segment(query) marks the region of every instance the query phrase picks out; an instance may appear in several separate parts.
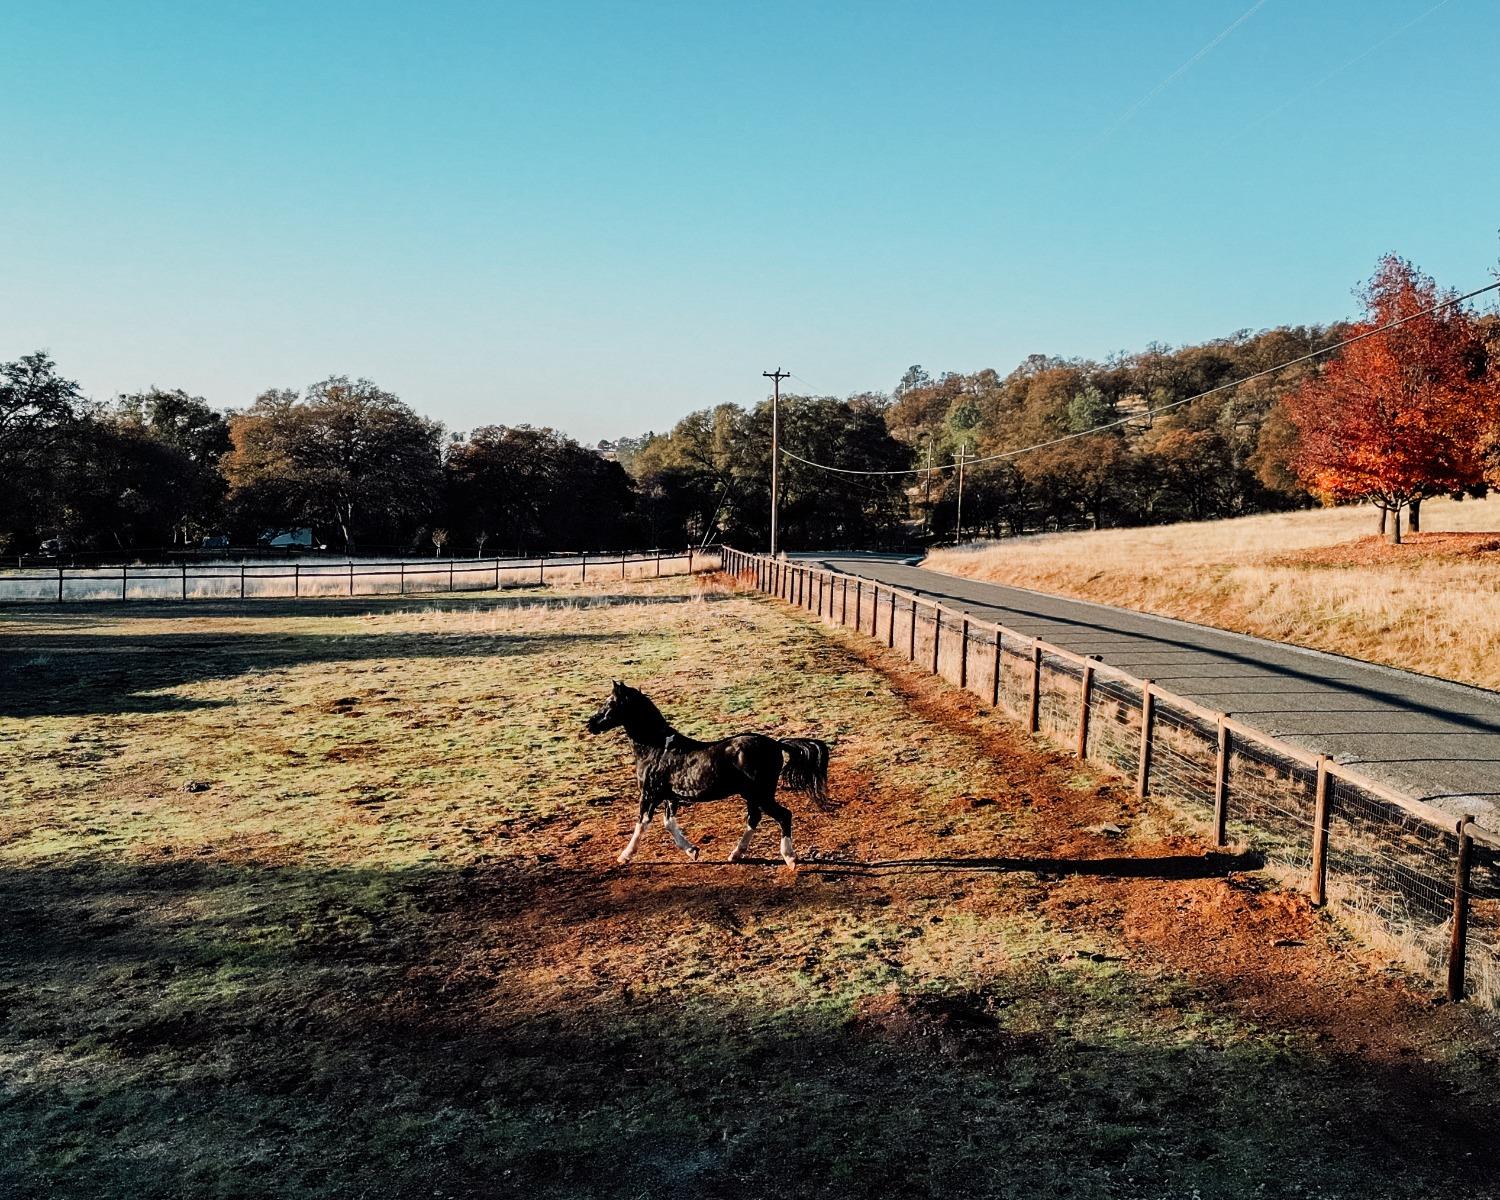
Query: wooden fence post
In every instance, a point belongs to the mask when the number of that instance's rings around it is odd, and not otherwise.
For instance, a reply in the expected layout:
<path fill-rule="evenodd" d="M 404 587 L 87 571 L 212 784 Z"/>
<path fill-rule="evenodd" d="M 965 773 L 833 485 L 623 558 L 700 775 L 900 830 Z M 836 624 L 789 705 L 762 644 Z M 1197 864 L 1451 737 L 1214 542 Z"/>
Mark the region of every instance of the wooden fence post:
<path fill-rule="evenodd" d="M 1466 947 L 1469 907 L 1469 894 L 1472 851 L 1472 837 L 1467 831 L 1469 824 L 1475 820 L 1474 816 L 1466 815 L 1457 822 L 1458 850 L 1455 868 L 1455 886 L 1452 910 L 1452 926 L 1450 942 L 1446 996 L 1451 1003 L 1463 999 L 1465 987 Z"/>
<path fill-rule="evenodd" d="M 403 559 L 399 564 L 399 575 L 398 594 L 404 596 L 405 592 L 405 583 L 406 565 Z M 498 558 L 497 560 L 497 591 L 498 589 Z"/>
<path fill-rule="evenodd" d="M 879 584 L 875 583 L 872 594 L 872 620 L 871 635 L 872 639 L 878 639 L 878 616 L 880 591 Z"/>
<path fill-rule="evenodd" d="M 627 580 L 627 566 L 628 556 L 626 552 L 622 552 L 621 564 L 621 573 L 620 577 L 622 581 Z"/>
<path fill-rule="evenodd" d="M 915 662 L 915 657 L 918 603 L 914 596 L 911 601 L 910 612 L 909 651 L 909 662 Z"/>
<path fill-rule="evenodd" d="M 967 688 L 968 669 L 969 619 L 965 616 L 961 621 L 961 643 L 959 688 L 963 689 Z"/>
<path fill-rule="evenodd" d="M 1329 756 L 1325 754 L 1318 757 L 1310 883 L 1311 901 L 1316 907 L 1326 904 L 1327 851 L 1330 827 L 1330 809 L 1329 805 L 1330 779 L 1328 771 Z"/>
<path fill-rule="evenodd" d="M 239 592 L 240 599 L 243 601 L 246 597 L 246 591 L 245 578 L 246 574 L 244 561 L 239 564 L 239 581 L 240 585 Z"/>
<path fill-rule="evenodd" d="M 1216 849 L 1224 847 L 1227 841 L 1227 795 L 1230 753 L 1230 732 L 1226 723 L 1226 715 L 1220 715 L 1217 724 L 1217 745 L 1214 798 L 1214 836 Z"/>
<path fill-rule="evenodd" d="M 655 557 L 655 574 L 658 579 L 661 575 L 661 555 L 659 551 L 657 551 Z"/>
<path fill-rule="evenodd" d="M 64 568 L 59 564 L 58 571 L 58 589 L 57 593 L 58 603 L 62 603 L 64 599 Z"/>
<path fill-rule="evenodd" d="M 1099 656 L 1090 655 L 1083 668 L 1080 689 L 1080 703 L 1076 749 L 1076 757 L 1080 760 L 1086 759 L 1094 673 L 1093 661 Z"/>
<path fill-rule="evenodd" d="M 580 568 L 580 583 L 586 583 L 587 559 L 586 552 L 581 555 Z M 498 559 L 497 561 L 497 580 L 498 578 Z"/>
<path fill-rule="evenodd" d="M 687 573 L 692 574 L 694 570 L 694 549 L 690 544 L 687 550 Z M 744 570 L 744 565 L 736 552 L 735 561 L 738 565 L 742 575 Z M 723 556 L 721 551 L 721 562 Z"/>
<path fill-rule="evenodd" d="M 1034 734 L 1039 732 L 1042 655 L 1042 651 L 1039 639 L 1034 639 L 1032 654 L 1032 663 L 1031 684 L 1028 714 L 1028 731 Z"/>
<path fill-rule="evenodd" d="M 896 609 L 897 599 L 896 594 L 893 590 L 890 594 L 890 607 L 887 644 L 888 648 L 894 649 Z"/>
<path fill-rule="evenodd" d="M 185 601 L 187 598 L 187 565 L 185 559 L 181 565 L 181 599 Z"/>
<path fill-rule="evenodd" d="M 294 597 L 300 597 L 300 562 L 294 563 Z"/>
<path fill-rule="evenodd" d="M 862 581 L 857 579 L 856 582 L 856 594 L 855 617 L 854 626 L 856 630 L 861 629 L 862 595 Z"/>
<path fill-rule="evenodd" d="M 939 673 L 940 659 L 940 638 L 942 623 L 942 609 L 934 604 L 933 614 L 934 613 L 933 642 L 931 661 L 931 672 L 935 675 Z"/>
<path fill-rule="evenodd" d="M 127 600 L 127 588 L 128 564 L 122 563 L 121 572 L 121 601 Z"/>
<path fill-rule="evenodd" d="M 847 627 L 848 623 L 848 588 L 849 578 L 846 574 L 842 579 L 841 598 L 840 623 L 842 627 Z"/>
<path fill-rule="evenodd" d="M 1148 795 L 1153 732 L 1154 704 L 1154 696 L 1152 692 L 1152 681 L 1144 680 L 1142 686 L 1142 726 L 1136 790 L 1138 797 L 1144 798 Z"/>
<path fill-rule="evenodd" d="M 999 707 L 1000 702 L 1003 661 L 1002 643 L 1003 635 L 1001 628 L 997 625 L 994 635 L 991 699 L 992 707 Z"/>

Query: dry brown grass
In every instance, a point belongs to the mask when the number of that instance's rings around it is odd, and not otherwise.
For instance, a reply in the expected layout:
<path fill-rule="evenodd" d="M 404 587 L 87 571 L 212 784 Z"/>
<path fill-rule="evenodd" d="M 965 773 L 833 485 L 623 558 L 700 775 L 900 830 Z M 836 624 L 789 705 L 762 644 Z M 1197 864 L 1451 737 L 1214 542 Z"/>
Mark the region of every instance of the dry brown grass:
<path fill-rule="evenodd" d="M 936 551 L 927 563 L 938 570 L 1185 619 L 1489 687 L 1500 688 L 1500 552 L 1488 538 L 1452 539 L 1440 534 L 1500 531 L 1500 499 L 1481 501 L 1429 501 L 1424 507 L 1424 532 L 1398 548 L 1370 541 L 1377 521 L 1370 509 L 1345 509 L 1269 515 L 1138 529 L 1056 534 Z"/>
<path fill-rule="evenodd" d="M 1004 718 L 852 632 L 827 629 L 705 579 L 484 595 L 307 603 L 33 606 L 0 618 L 0 1196 L 221 1198 L 495 1197 L 845 1196 L 1305 1197 L 1352 1200 L 1476 1193 L 1471 1180 L 1500 1178 L 1491 1046 L 1481 1013 L 1432 1004 L 1399 977 L 1375 972 L 1302 898 L 1266 889 L 1247 861 L 1205 854 L 1169 813 L 1007 726 Z M 741 824 L 734 805 L 693 809 L 685 823 L 705 855 L 690 864 L 657 829 L 629 870 L 613 864 L 632 822 L 632 763 L 623 735 L 588 738 L 582 722 L 618 675 L 647 688 L 692 733 L 756 728 L 833 740 L 832 811 L 797 804 L 801 868 L 722 861 Z"/>

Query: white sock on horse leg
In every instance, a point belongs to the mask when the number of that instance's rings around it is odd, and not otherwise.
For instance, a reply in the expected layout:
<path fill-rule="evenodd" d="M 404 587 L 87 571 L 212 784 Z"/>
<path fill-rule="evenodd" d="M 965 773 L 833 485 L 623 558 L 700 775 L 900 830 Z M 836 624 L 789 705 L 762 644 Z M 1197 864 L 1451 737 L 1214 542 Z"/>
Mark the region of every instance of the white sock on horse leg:
<path fill-rule="evenodd" d="M 642 821 L 638 821 L 627 844 L 616 860 L 622 864 L 627 863 L 633 858 L 646 823 Z"/>
<path fill-rule="evenodd" d="M 741 837 L 729 857 L 730 862 L 737 861 L 746 854 L 755 831 L 752 827 L 747 825 Z"/>
<path fill-rule="evenodd" d="M 667 829 L 678 848 L 696 859 L 699 850 L 683 834 L 675 818 L 665 813 L 663 818 Z"/>
<path fill-rule="evenodd" d="M 793 851 L 793 845 L 791 837 L 787 836 L 783 836 L 780 841 L 780 852 L 783 859 L 788 866 L 795 866 L 795 859 Z"/>

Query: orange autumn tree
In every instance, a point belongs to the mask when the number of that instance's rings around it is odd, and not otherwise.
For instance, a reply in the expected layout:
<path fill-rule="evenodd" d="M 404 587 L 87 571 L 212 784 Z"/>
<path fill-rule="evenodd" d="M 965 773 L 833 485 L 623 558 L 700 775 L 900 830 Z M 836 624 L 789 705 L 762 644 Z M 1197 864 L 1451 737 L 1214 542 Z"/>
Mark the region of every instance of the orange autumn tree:
<path fill-rule="evenodd" d="M 1359 293 L 1366 313 L 1350 335 L 1372 331 L 1406 317 L 1406 323 L 1348 346 L 1326 368 L 1284 399 L 1287 414 L 1298 429 L 1300 446 L 1293 464 L 1304 485 L 1326 503 L 1369 501 L 1390 516 L 1390 540 L 1401 542 L 1401 510 L 1428 496 L 1462 493 L 1483 483 L 1484 444 L 1497 416 L 1497 390 L 1486 377 L 1486 349 L 1475 318 L 1458 303 L 1426 312 L 1455 294 L 1440 291 L 1432 279 L 1398 256 L 1387 255 Z"/>

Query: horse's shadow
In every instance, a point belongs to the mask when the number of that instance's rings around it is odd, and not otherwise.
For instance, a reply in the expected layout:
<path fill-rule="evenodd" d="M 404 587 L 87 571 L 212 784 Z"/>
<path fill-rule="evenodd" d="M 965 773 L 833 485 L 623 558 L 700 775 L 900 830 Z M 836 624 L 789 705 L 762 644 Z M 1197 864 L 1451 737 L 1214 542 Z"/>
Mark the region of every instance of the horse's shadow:
<path fill-rule="evenodd" d="M 799 868 L 805 872 L 835 876 L 876 876 L 896 874 L 977 872 L 990 873 L 1032 873 L 1044 880 L 1073 876 L 1125 879 L 1188 880 L 1225 877 L 1236 873 L 1256 871 L 1264 867 L 1264 857 L 1256 851 L 1236 853 L 1211 853 L 1087 859 L 1042 857 L 966 857 L 954 856 L 868 860 L 831 856 L 814 856 L 799 860 Z M 770 859 L 746 859 L 744 865 L 779 865 Z"/>

